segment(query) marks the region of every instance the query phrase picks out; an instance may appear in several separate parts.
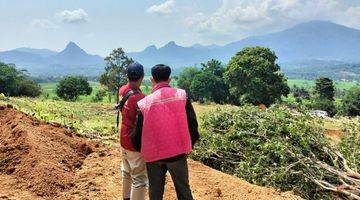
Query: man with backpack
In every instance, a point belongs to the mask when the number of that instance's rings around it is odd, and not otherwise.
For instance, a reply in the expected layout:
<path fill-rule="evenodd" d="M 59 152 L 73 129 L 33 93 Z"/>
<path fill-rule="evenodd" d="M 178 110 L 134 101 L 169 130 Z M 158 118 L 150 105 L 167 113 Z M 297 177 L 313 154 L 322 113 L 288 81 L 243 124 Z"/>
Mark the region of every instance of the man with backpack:
<path fill-rule="evenodd" d="M 151 71 L 152 75 L 151 80 L 153 84 L 152 94 L 139 101 L 138 105 L 142 115 L 138 117 L 136 133 L 141 134 L 141 154 L 146 163 L 149 180 L 149 192 L 150 200 L 159 200 L 163 199 L 166 172 L 169 171 L 175 186 L 177 196 L 179 200 L 192 200 L 193 198 L 189 183 L 188 172 L 187 156 L 192 150 L 193 146 L 199 137 L 198 126 L 195 113 L 190 101 L 187 97 L 185 91 L 181 89 L 175 89 L 170 86 L 170 78 L 171 70 L 169 66 L 160 64 L 153 67 Z M 142 128 L 142 132 L 137 130 Z M 136 144 L 136 139 L 132 141 Z"/>
<path fill-rule="evenodd" d="M 123 200 L 145 200 L 146 193 L 146 189 L 148 182 L 145 163 L 140 153 L 135 150 L 130 137 L 131 133 L 136 125 L 136 117 L 138 112 L 138 108 L 137 104 L 139 100 L 143 99 L 145 96 L 140 89 L 141 84 L 144 77 L 144 69 L 142 65 L 138 63 L 133 63 L 127 68 L 128 83 L 119 89 L 119 98 L 122 98 L 117 107 L 121 112 L 122 119 L 120 135 L 120 139 L 122 150 L 122 163 L 121 170 L 122 172 Z"/>

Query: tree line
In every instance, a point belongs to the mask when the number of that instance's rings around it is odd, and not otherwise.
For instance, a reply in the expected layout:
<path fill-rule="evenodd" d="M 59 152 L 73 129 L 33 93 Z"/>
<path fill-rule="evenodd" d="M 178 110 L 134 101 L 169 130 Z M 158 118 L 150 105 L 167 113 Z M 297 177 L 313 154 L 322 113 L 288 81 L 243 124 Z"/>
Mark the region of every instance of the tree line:
<path fill-rule="evenodd" d="M 213 102 L 219 104 L 226 104 L 241 105 L 248 104 L 270 106 L 276 103 L 282 103 L 283 98 L 291 94 L 296 98 L 296 102 L 301 104 L 305 100 L 312 102 L 307 104 L 308 108 L 325 110 L 332 116 L 338 113 L 353 116 L 360 115 L 360 89 L 357 87 L 351 89 L 345 93 L 342 102 L 341 108 L 335 107 L 335 88 L 332 80 L 325 77 L 317 78 L 316 85 L 313 94 L 304 88 L 293 87 L 291 90 L 287 83 L 287 79 L 280 70 L 280 66 L 276 63 L 277 57 L 275 53 L 268 48 L 262 47 L 249 47 L 243 49 L 231 58 L 228 64 L 224 64 L 219 61 L 213 59 L 201 64 L 201 68 L 193 67 L 185 68 L 176 78 L 178 87 L 185 89 L 192 100 L 202 103 L 209 102 Z M 99 90 L 95 96 L 93 101 L 101 101 L 107 93 L 111 103 L 111 97 L 116 96 L 117 89 L 126 83 L 126 70 L 128 65 L 135 61 L 128 57 L 121 47 L 113 50 L 111 54 L 105 58 L 106 64 L 105 71 L 99 78 L 100 84 L 106 87 L 106 90 Z M 10 96 L 31 96 L 33 97 L 41 95 L 41 89 L 39 85 L 29 77 L 25 71 L 17 70 L 15 65 L 0 63 L 0 93 Z M 70 76 L 61 80 L 56 87 L 56 94 L 61 98 L 70 101 L 76 101 L 80 95 L 87 95 L 91 94 L 92 90 L 86 78 L 79 76 Z"/>

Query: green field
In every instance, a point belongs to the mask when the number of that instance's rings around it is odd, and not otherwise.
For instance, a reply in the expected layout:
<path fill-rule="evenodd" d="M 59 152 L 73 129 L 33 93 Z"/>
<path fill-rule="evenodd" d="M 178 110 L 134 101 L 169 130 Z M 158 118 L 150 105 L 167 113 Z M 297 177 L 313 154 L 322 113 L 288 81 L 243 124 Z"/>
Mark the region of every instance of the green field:
<path fill-rule="evenodd" d="M 291 88 L 295 85 L 299 87 L 303 87 L 307 89 L 312 89 L 315 85 L 315 81 L 313 80 L 306 80 L 294 79 L 290 79 L 288 80 L 288 84 Z M 345 90 L 350 89 L 350 88 L 355 86 L 359 86 L 359 82 L 340 81 L 334 81 L 334 86 L 335 84 L 336 89 L 340 89 Z"/>

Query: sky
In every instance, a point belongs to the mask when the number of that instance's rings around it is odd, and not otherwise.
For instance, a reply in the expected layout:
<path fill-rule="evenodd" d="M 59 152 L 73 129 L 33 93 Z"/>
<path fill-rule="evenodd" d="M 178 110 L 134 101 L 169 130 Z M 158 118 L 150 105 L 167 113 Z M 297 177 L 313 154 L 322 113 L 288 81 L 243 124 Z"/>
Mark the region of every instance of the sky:
<path fill-rule="evenodd" d="M 89 53 L 104 56 L 108 55 L 112 49 L 121 47 L 126 51 L 140 51 L 151 45 L 162 46 L 171 41 L 183 46 L 190 46 L 197 43 L 205 45 L 216 44 L 220 45 L 239 40 L 252 35 L 260 35 L 283 30 L 299 23 L 315 20 L 327 20 L 350 27 L 360 29 L 360 0 L 0 0 L 0 51 L 8 50 L 20 47 L 45 48 L 59 51 L 63 49 L 69 41 L 73 41 Z"/>

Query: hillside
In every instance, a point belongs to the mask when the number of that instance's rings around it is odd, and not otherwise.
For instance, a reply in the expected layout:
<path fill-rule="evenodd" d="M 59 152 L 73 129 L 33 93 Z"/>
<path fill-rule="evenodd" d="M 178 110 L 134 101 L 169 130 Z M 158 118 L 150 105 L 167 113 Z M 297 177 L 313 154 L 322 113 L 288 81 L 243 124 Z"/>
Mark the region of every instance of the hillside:
<path fill-rule="evenodd" d="M 178 45 L 173 41 L 160 48 L 156 48 L 156 46 L 150 46 L 141 52 L 129 53 L 131 57 L 150 66 L 156 63 L 164 62 L 173 66 L 180 67 L 198 64 L 207 60 L 214 58 L 226 63 L 233 55 L 244 47 L 261 46 L 268 47 L 275 51 L 279 59 L 278 62 L 283 63 L 287 65 L 293 62 L 303 61 L 316 59 L 319 60 L 328 60 L 332 61 L 337 60 L 349 62 L 355 61 L 360 62 L 360 46 L 355 44 L 360 44 L 360 31 L 327 21 L 310 21 L 310 22 L 299 24 L 293 27 L 280 32 L 259 36 L 250 37 L 222 46 L 213 45 L 209 46 L 204 46 L 197 44 L 190 47 L 183 47 Z"/>
<path fill-rule="evenodd" d="M 121 192 L 121 181 L 119 170 L 121 159 L 120 151 L 117 147 L 110 148 L 98 142 L 91 142 L 84 138 L 79 137 L 67 129 L 50 125 L 35 119 L 13 109 L 0 110 L 0 164 L 0 180 L 2 184 L 0 188 L 0 199 L 82 199 L 86 198 L 93 199 L 119 199 Z M 212 169 L 194 161 L 190 161 L 190 183 L 193 189 L 195 199 L 217 199 L 232 200 L 236 199 L 261 200 L 273 199 L 278 200 L 302 199 L 290 193 L 282 193 L 273 189 L 256 186 L 237 178 Z M 175 193 L 172 183 L 168 180 L 164 199 L 170 200 L 175 199 Z"/>
<path fill-rule="evenodd" d="M 7 63 L 12 63 L 16 64 L 19 68 L 23 69 L 27 69 L 29 73 L 33 76 L 58 76 L 74 74 L 80 75 L 93 76 L 97 76 L 103 69 L 104 65 L 104 61 L 102 57 L 95 55 L 91 55 L 86 52 L 73 42 L 69 42 L 65 48 L 61 52 L 57 52 L 46 49 L 19 48 L 10 51 L 0 52 L 0 61 Z"/>

